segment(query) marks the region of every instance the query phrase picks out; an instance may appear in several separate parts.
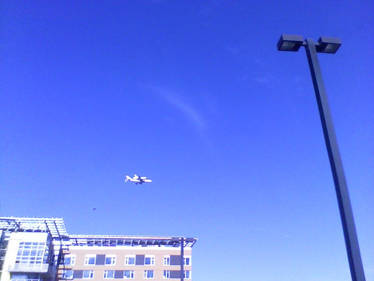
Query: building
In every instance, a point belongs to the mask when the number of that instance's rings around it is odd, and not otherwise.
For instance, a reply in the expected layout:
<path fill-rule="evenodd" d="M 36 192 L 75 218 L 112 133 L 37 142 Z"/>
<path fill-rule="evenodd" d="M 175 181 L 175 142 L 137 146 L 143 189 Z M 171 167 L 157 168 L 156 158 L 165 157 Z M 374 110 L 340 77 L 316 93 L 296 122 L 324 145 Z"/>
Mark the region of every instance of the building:
<path fill-rule="evenodd" d="M 151 280 L 155 281 L 168 279 L 192 281 L 192 248 L 196 242 L 196 238 L 174 237 L 157 237 L 98 235 L 71 235 L 67 233 L 63 219 L 59 218 L 30 218 L 0 217 L 0 281 L 45 281 L 86 279 L 97 280 L 123 279 L 140 280 Z"/>
<path fill-rule="evenodd" d="M 62 219 L 38 218 L 6 218 L 0 217 L 0 281 L 6 281 L 11 280 L 15 281 L 26 280 L 30 281 L 43 280 L 56 280 L 57 271 L 58 265 L 63 258 L 62 253 L 63 240 L 68 240 L 68 235 L 66 232 L 64 223 Z"/>

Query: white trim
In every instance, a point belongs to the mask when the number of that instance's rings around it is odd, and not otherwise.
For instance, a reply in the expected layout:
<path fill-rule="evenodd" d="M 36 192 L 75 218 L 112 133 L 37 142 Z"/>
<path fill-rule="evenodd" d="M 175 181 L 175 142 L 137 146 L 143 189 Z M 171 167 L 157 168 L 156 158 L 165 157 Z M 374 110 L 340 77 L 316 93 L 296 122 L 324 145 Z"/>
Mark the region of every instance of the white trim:
<path fill-rule="evenodd" d="M 114 266 L 116 263 L 116 255 L 105 255 L 105 259 L 104 264 L 106 266 Z M 111 263 L 109 264 L 106 263 L 106 259 L 108 258 L 111 258 Z"/>
<path fill-rule="evenodd" d="M 153 266 L 155 265 L 155 255 L 151 255 L 147 254 L 149 255 L 145 255 L 144 260 L 144 265 Z M 150 262 L 148 265 L 146 262 L 147 257 L 149 260 L 150 258 Z"/>
<path fill-rule="evenodd" d="M 76 262 L 76 255 L 74 254 L 67 254 L 65 255 L 64 256 L 64 265 L 74 266 Z M 65 264 L 65 260 L 66 258 L 70 258 L 70 262 L 71 261 L 69 264 Z"/>
<path fill-rule="evenodd" d="M 115 279 L 115 270 L 104 270 L 103 278 L 106 279 Z M 105 275 L 107 275 L 109 271 L 113 272 L 113 277 L 109 277 Z"/>
<path fill-rule="evenodd" d="M 62 270 L 62 279 L 67 280 L 72 280 L 73 278 L 74 271 L 71 269 L 66 269 Z M 66 277 L 66 274 L 65 276 L 66 272 L 69 272 L 67 271 L 71 272 L 71 276 L 69 277 L 70 278 Z"/>
<path fill-rule="evenodd" d="M 163 270 L 163 274 L 162 275 L 163 279 L 170 279 L 170 270 Z"/>
<path fill-rule="evenodd" d="M 87 254 L 85 255 L 84 264 L 86 266 L 91 266 L 96 264 L 96 254 Z M 88 263 L 90 258 L 94 258 L 94 262 L 93 264 L 89 263 Z"/>
<path fill-rule="evenodd" d="M 92 270 L 83 270 L 82 275 L 82 279 L 93 279 L 94 277 L 94 271 Z M 89 272 L 89 277 L 84 277 L 84 272 Z"/>
<path fill-rule="evenodd" d="M 162 261 L 162 265 L 165 266 L 169 266 L 170 264 L 170 255 L 164 255 Z M 168 259 L 168 262 L 165 263 L 165 259 Z"/>
<path fill-rule="evenodd" d="M 123 271 L 123 278 L 126 279 L 134 279 L 135 277 L 135 271 L 134 270 L 130 270 L 126 269 L 124 270 Z M 130 273 L 130 278 L 127 278 L 125 275 L 125 271 L 129 271 Z"/>
<path fill-rule="evenodd" d="M 124 264 L 127 266 L 135 266 L 136 262 L 136 255 L 127 255 L 125 256 L 125 260 Z M 128 264 L 127 261 L 128 263 L 128 258 L 134 258 L 134 263 L 132 264 Z"/>
<path fill-rule="evenodd" d="M 188 256 L 184 255 L 184 265 L 189 266 L 193 265 L 192 264 L 192 260 L 191 255 L 186 255 Z M 185 259 L 189 258 L 187 259 L 189 259 L 189 264 L 187 264 L 185 263 Z"/>
<path fill-rule="evenodd" d="M 155 274 L 154 270 L 144 270 L 144 279 L 154 279 L 155 278 Z M 152 272 L 152 277 L 150 278 L 147 277 L 147 272 L 149 272 L 147 271 Z"/>

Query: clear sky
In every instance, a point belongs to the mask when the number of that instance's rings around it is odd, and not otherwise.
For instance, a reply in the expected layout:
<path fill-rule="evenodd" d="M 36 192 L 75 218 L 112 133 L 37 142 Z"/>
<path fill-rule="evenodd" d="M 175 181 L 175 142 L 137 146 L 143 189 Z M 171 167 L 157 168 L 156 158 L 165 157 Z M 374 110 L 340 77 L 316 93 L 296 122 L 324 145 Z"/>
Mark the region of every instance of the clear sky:
<path fill-rule="evenodd" d="M 69 233 L 86 234 L 178 235 L 198 237 L 193 256 L 193 281 L 344 281 L 350 278 L 338 208 L 311 80 L 304 50 L 294 53 L 276 51 L 276 43 L 281 33 L 298 34 L 316 39 L 321 35 L 340 37 L 344 43 L 336 55 L 319 55 L 350 192 L 367 280 L 374 281 L 374 129 L 374 1 L 251 1 L 239 0 L 193 1 L 142 0 L 132 1 L 5 1 L 0 3 L 0 215 L 64 217 Z M 124 183 L 124 176 L 133 172 L 153 178 L 153 184 L 138 186 Z"/>

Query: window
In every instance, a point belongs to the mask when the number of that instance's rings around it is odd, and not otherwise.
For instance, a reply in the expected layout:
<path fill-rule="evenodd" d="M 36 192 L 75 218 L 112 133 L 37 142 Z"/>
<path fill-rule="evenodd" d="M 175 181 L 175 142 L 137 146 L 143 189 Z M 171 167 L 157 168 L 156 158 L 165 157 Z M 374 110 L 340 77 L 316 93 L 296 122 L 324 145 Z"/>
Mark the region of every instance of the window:
<path fill-rule="evenodd" d="M 184 265 L 191 265 L 191 257 L 190 256 L 186 256 L 185 258 L 184 256 Z"/>
<path fill-rule="evenodd" d="M 154 271 L 152 270 L 145 270 L 144 273 L 144 279 L 153 279 L 154 277 Z"/>
<path fill-rule="evenodd" d="M 170 277 L 170 270 L 164 270 L 163 273 L 163 278 L 165 279 L 169 279 Z"/>
<path fill-rule="evenodd" d="M 104 279 L 114 279 L 115 275 L 115 271 L 113 270 L 105 270 L 104 273 Z"/>
<path fill-rule="evenodd" d="M 135 265 L 135 256 L 133 255 L 127 255 L 125 258 L 125 265 Z"/>
<path fill-rule="evenodd" d="M 170 265 L 170 256 L 164 256 L 163 259 L 163 265 Z"/>
<path fill-rule="evenodd" d="M 85 260 L 84 264 L 87 265 L 94 265 L 96 261 L 96 255 L 87 255 L 85 256 Z"/>
<path fill-rule="evenodd" d="M 189 270 L 185 270 L 184 273 L 184 278 L 186 279 L 190 279 L 190 271 Z"/>
<path fill-rule="evenodd" d="M 75 265 L 75 255 L 65 255 L 64 260 L 64 265 Z"/>
<path fill-rule="evenodd" d="M 111 256 L 109 255 L 105 257 L 105 265 L 115 265 L 116 261 L 116 256 Z"/>
<path fill-rule="evenodd" d="M 134 271 L 132 270 L 124 270 L 124 278 L 127 279 L 134 279 Z"/>
<path fill-rule="evenodd" d="M 154 265 L 155 263 L 155 256 L 151 255 L 146 255 L 144 260 L 144 264 L 147 265 Z"/>
<path fill-rule="evenodd" d="M 44 242 L 20 242 L 19 245 L 18 249 L 15 263 L 27 264 L 31 266 L 41 266 L 42 263 L 48 263 L 48 259 L 49 251 L 47 244 Z"/>
<path fill-rule="evenodd" d="M 94 275 L 93 270 L 83 270 L 83 279 L 93 279 Z"/>
<path fill-rule="evenodd" d="M 73 270 L 63 270 L 62 275 L 62 279 L 73 279 Z"/>

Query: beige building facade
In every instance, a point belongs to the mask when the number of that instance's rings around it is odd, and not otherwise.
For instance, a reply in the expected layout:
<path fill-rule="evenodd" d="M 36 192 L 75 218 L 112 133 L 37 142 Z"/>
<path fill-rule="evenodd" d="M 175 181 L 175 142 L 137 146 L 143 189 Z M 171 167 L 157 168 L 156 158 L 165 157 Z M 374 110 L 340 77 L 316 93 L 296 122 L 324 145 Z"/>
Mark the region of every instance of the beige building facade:
<path fill-rule="evenodd" d="M 70 238 L 72 243 L 64 253 L 64 259 L 59 267 L 59 279 L 82 279 L 101 280 L 120 279 L 143 280 L 163 280 L 168 279 L 181 280 L 181 238 L 153 237 L 100 236 L 91 236 L 81 235 Z M 183 250 L 183 265 L 183 280 L 192 280 L 192 247 L 196 240 L 186 239 Z"/>

